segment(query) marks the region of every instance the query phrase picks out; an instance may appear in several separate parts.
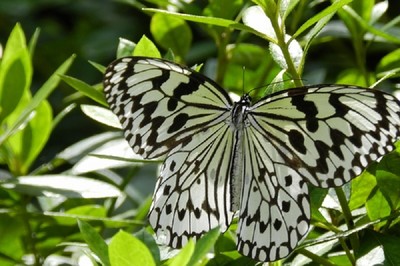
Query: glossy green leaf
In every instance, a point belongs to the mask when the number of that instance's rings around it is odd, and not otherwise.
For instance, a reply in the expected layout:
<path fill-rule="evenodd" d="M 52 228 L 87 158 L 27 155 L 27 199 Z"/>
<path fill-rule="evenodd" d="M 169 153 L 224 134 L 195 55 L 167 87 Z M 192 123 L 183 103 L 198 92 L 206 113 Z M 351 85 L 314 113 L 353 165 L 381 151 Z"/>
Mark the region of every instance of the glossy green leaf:
<path fill-rule="evenodd" d="M 377 67 L 377 71 L 381 73 L 379 74 L 385 74 L 383 73 L 388 72 L 396 69 L 399 70 L 400 70 L 400 59 L 399 61 L 400 55 L 400 49 L 397 49 L 385 55 L 380 61 Z"/>
<path fill-rule="evenodd" d="M 181 60 L 183 60 L 190 48 L 192 40 L 192 36 L 191 29 L 183 19 L 165 15 L 158 13 L 160 14 L 155 14 L 152 18 L 150 26 L 150 30 L 156 42 L 162 47 L 167 50 L 171 49 L 176 57 Z"/>
<path fill-rule="evenodd" d="M 62 214 L 66 214 L 63 216 L 55 216 L 54 218 L 60 226 L 61 225 L 68 226 L 72 226 L 76 224 L 76 218 L 74 217 L 87 217 L 87 219 L 93 220 L 97 218 L 105 218 L 107 215 L 107 211 L 105 207 L 100 205 L 83 205 L 81 206 L 74 207 L 72 208 L 67 210 Z"/>
<path fill-rule="evenodd" d="M 21 219 L 16 219 L 16 217 L 5 213 L 0 213 L 0 255 L 0 265 L 9 266 L 16 265 L 24 253 L 24 238 L 26 233 L 26 229 Z"/>
<path fill-rule="evenodd" d="M 274 40 L 274 42 L 277 42 L 277 38 L 273 27 L 270 18 L 268 18 L 263 9 L 259 6 L 252 6 L 244 10 L 242 20 L 245 25 L 252 28 L 257 31 L 267 36 L 272 40 Z"/>
<path fill-rule="evenodd" d="M 368 172 L 366 171 L 356 178 L 352 180 L 351 185 L 351 194 L 349 202 L 349 206 L 350 210 L 353 210 L 358 208 L 364 205 L 372 192 L 376 186 L 377 182 L 375 176 Z"/>
<path fill-rule="evenodd" d="M 83 237 L 85 241 L 88 245 L 91 250 L 97 255 L 101 262 L 103 266 L 111 266 L 108 251 L 108 247 L 104 240 L 92 226 L 86 222 L 81 220 L 78 220 L 78 225 Z"/>
<path fill-rule="evenodd" d="M 119 58 L 130 56 L 132 55 L 134 50 L 136 46 L 136 43 L 133 42 L 124 38 L 120 38 L 119 40 L 116 57 Z"/>
<path fill-rule="evenodd" d="M 185 20 L 201 23 L 217 26 L 225 27 L 229 27 L 233 29 L 242 30 L 250 32 L 263 38 L 268 39 L 268 36 L 265 35 L 243 24 L 237 22 L 233 20 L 224 19 L 220 18 L 203 16 L 184 14 L 173 12 L 158 9 L 150 8 L 145 8 L 144 11 L 148 11 L 152 12 L 165 14 L 171 16 L 181 18 Z"/>
<path fill-rule="evenodd" d="M 154 238 L 151 234 L 147 232 L 145 228 L 142 228 L 142 229 L 134 234 L 135 237 L 144 243 L 151 253 L 154 260 L 157 265 L 161 264 L 160 263 L 160 249 Z M 138 219 L 146 219 L 149 208 L 146 208 L 146 214 L 140 218 L 140 214 L 135 216 Z M 150 207 L 150 206 L 151 205 L 147 206 Z"/>
<path fill-rule="evenodd" d="M 105 100 L 104 95 L 103 93 L 97 90 L 92 86 L 78 79 L 65 75 L 61 75 L 61 79 L 69 85 L 78 91 L 95 101 L 103 105 L 104 106 L 108 106 Z"/>
<path fill-rule="evenodd" d="M 353 25 L 353 31 L 361 28 L 366 31 L 382 38 L 389 42 L 391 42 L 395 44 L 400 44 L 400 38 L 397 36 L 386 32 L 376 27 L 372 26 L 366 21 L 362 18 L 352 9 L 348 6 L 347 6 L 343 8 L 343 11 L 341 15 L 343 20 L 348 22 L 347 24 Z"/>
<path fill-rule="evenodd" d="M 109 244 L 109 253 L 110 261 L 112 266 L 122 266 L 143 265 L 150 266 L 155 265 L 154 260 L 148 248 L 139 240 L 135 237 L 123 231 L 120 231 L 112 238 Z"/>
<path fill-rule="evenodd" d="M 93 105 L 80 105 L 82 112 L 92 119 L 98 122 L 109 126 L 117 129 L 121 129 L 121 125 L 116 115 L 113 113 L 107 108 L 97 106 Z"/>
<path fill-rule="evenodd" d="M 188 263 L 188 265 L 194 265 L 192 266 L 198 265 L 211 249 L 213 247 L 221 233 L 219 227 L 216 227 L 208 232 L 203 236 L 196 242 L 194 251 Z"/>
<path fill-rule="evenodd" d="M 387 216 L 391 213 L 391 209 L 389 204 L 380 190 L 377 190 L 373 195 L 373 196 L 368 199 L 365 205 L 367 210 L 368 217 L 372 220 L 376 220 Z M 381 222 L 378 226 L 382 226 L 385 222 Z"/>
<path fill-rule="evenodd" d="M 317 23 L 322 19 L 327 16 L 330 16 L 335 13 L 341 8 L 346 5 L 353 1 L 351 0 L 337 0 L 339 1 L 335 1 L 330 5 L 326 8 L 309 19 L 303 24 L 297 30 L 293 36 L 294 38 L 298 36 L 304 32 L 306 30 L 312 26 Z"/>
<path fill-rule="evenodd" d="M 208 5 L 207 6 L 203 11 L 203 15 L 210 17 L 215 17 L 227 19 L 234 19 L 242 7 L 243 5 L 243 0 L 220 0 L 218 1 L 208 1 Z"/>
<path fill-rule="evenodd" d="M 367 82 L 360 69 L 356 68 L 350 68 L 352 69 L 347 69 L 342 71 L 339 75 L 335 83 L 340 84 L 350 84 L 357 85 L 363 87 L 368 87 L 370 83 L 371 84 L 375 82 L 374 76 L 369 74 L 368 78 L 371 79 Z"/>
<path fill-rule="evenodd" d="M 375 0 L 354 0 L 351 2 L 351 6 L 355 12 L 360 15 L 360 17 L 364 19 L 365 21 L 369 21 L 370 19 L 374 4 L 375 4 Z"/>
<path fill-rule="evenodd" d="M 74 60 L 75 56 L 73 55 L 63 63 L 47 81 L 43 84 L 32 98 L 18 117 L 13 124 L 8 127 L 4 134 L 0 135 L 0 147 L 6 139 L 19 130 L 23 128 L 22 125 L 28 121 L 31 114 L 49 95 L 57 86 L 60 80 L 60 75 L 63 75 L 69 68 Z"/>
<path fill-rule="evenodd" d="M 290 61 L 292 62 L 288 62 L 288 59 L 285 57 L 281 47 L 274 43 L 270 43 L 270 46 L 269 46 L 272 57 L 277 64 L 283 69 L 288 69 L 288 65 L 289 63 L 293 64 L 296 69 L 300 69 L 300 64 L 302 61 L 303 56 L 303 52 L 302 48 L 299 43 L 295 39 L 291 39 L 290 35 L 286 35 L 285 38 L 285 42 L 290 42 L 287 49 L 290 56 Z"/>
<path fill-rule="evenodd" d="M 7 140 L 6 145 L 8 148 L 12 157 L 10 159 L 9 166 L 12 172 L 22 174 L 26 174 L 28 171 L 31 165 L 42 150 L 45 145 L 46 144 L 52 130 L 52 111 L 49 103 L 45 100 L 40 104 L 32 114 L 32 118 L 27 123 L 23 129 L 16 132 Z"/>
<path fill-rule="evenodd" d="M 19 24 L 17 24 L 12 31 L 5 47 L 4 54 L 0 63 L 0 123 L 17 108 L 24 94 L 29 93 L 30 86 L 33 72 L 28 49 L 26 42 L 25 36 Z"/>
<path fill-rule="evenodd" d="M 181 266 L 190 265 L 189 262 L 190 261 L 195 249 L 195 244 L 193 240 L 191 239 L 189 239 L 189 240 L 187 243 L 180 251 L 177 255 L 168 261 L 168 265 L 171 266 Z"/>
<path fill-rule="evenodd" d="M 139 42 L 137 44 L 133 52 L 133 56 L 144 56 L 148 57 L 161 58 L 161 55 L 159 51 L 153 42 L 144 35 L 143 35 Z"/>
<path fill-rule="evenodd" d="M 371 230 L 366 230 L 362 238 L 360 241 L 362 244 L 355 254 L 357 259 L 357 265 L 382 265 L 393 266 L 400 265 L 400 257 L 399 248 L 400 238 L 395 235 L 385 235 L 375 232 Z"/>
<path fill-rule="evenodd" d="M 117 197 L 121 195 L 121 192 L 115 187 L 102 181 L 89 178 L 66 175 L 43 175 L 41 176 L 22 176 L 16 179 L 1 183 L 0 185 L 8 189 L 12 189 L 26 195 L 51 197 L 64 196 L 70 198 L 94 198 Z"/>
<path fill-rule="evenodd" d="M 393 210 L 399 209 L 400 207 L 400 155 L 399 153 L 392 152 L 384 157 L 380 162 L 377 168 L 376 175 L 379 189 L 382 193 L 390 205 Z"/>

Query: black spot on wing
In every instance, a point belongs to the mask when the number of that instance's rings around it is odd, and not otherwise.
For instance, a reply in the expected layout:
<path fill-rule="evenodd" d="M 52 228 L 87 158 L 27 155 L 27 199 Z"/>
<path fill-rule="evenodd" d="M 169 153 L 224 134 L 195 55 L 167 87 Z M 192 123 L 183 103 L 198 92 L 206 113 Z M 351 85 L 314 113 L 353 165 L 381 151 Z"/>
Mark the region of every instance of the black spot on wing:
<path fill-rule="evenodd" d="M 298 131 L 293 129 L 289 131 L 288 134 L 289 141 L 293 148 L 297 151 L 302 154 L 306 154 L 306 149 L 304 141 L 305 141 L 304 136 Z"/>
<path fill-rule="evenodd" d="M 164 187 L 163 194 L 164 195 L 168 196 L 170 194 L 171 186 L 169 185 L 167 185 Z"/>
<path fill-rule="evenodd" d="M 177 115 L 174 118 L 172 125 L 168 128 L 167 133 L 171 134 L 179 130 L 184 127 L 189 118 L 189 115 L 185 113 L 181 113 Z"/>
<path fill-rule="evenodd" d="M 289 201 L 282 201 L 282 211 L 286 212 L 286 213 L 290 211 L 291 202 Z"/>
<path fill-rule="evenodd" d="M 194 75 L 191 75 L 188 83 L 182 83 L 177 86 L 174 90 L 173 93 L 173 97 L 177 99 L 180 99 L 182 96 L 189 95 L 198 90 L 199 88 L 199 84 L 203 83 L 202 82 L 194 78 Z"/>
<path fill-rule="evenodd" d="M 285 176 L 285 186 L 288 187 L 292 185 L 293 179 L 290 175 L 286 175 L 288 176 Z"/>
<path fill-rule="evenodd" d="M 273 226 L 276 231 L 280 231 L 278 230 L 280 229 L 282 225 L 282 221 L 278 219 L 275 219 L 274 223 L 273 221 Z"/>
<path fill-rule="evenodd" d="M 305 96 L 304 94 L 302 95 L 297 95 L 292 97 L 292 99 L 291 103 L 295 106 L 297 110 L 302 112 L 305 116 L 306 122 L 307 131 L 308 130 L 311 132 L 316 132 L 318 129 L 318 121 L 316 117 L 318 113 L 318 110 L 316 105 L 314 102 L 305 100 Z"/>

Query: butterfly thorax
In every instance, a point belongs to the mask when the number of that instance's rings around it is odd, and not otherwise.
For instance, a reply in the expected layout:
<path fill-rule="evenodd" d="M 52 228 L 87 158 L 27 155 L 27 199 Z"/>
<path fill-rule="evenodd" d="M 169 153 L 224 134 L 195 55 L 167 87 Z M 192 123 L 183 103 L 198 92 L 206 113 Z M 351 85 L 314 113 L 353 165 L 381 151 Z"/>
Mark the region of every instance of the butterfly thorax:
<path fill-rule="evenodd" d="M 230 124 L 232 129 L 235 130 L 242 130 L 246 125 L 245 120 L 246 122 L 247 111 L 249 107 L 251 104 L 251 99 L 249 95 L 248 94 L 244 94 L 239 101 L 234 103 L 232 107 L 231 114 L 231 119 Z"/>

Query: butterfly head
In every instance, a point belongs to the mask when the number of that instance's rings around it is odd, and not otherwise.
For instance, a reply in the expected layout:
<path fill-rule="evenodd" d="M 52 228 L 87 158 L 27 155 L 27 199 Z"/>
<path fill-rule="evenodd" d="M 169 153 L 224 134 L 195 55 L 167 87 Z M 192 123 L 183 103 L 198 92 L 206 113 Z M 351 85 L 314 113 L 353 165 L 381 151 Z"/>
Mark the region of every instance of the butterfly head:
<path fill-rule="evenodd" d="M 247 94 L 244 94 L 236 104 L 243 106 L 249 107 L 251 104 L 252 99 L 249 94 L 245 93 Z"/>

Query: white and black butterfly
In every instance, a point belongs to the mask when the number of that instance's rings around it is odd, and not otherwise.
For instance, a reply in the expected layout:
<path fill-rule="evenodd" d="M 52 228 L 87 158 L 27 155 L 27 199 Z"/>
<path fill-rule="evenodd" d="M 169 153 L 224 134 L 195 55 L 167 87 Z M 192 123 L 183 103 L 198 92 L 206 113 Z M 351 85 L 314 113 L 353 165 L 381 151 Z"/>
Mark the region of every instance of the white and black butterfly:
<path fill-rule="evenodd" d="M 113 62 L 107 69 L 104 80 L 104 91 L 111 109 L 119 118 L 126 138 L 134 152 L 146 158 L 165 158 L 157 183 L 149 216 L 149 220 L 157 235 L 174 248 L 181 248 L 191 237 L 197 239 L 210 229 L 220 226 L 221 231 L 227 230 L 235 213 L 238 213 L 237 248 L 243 254 L 260 261 L 273 261 L 288 256 L 308 231 L 310 219 L 310 206 L 307 183 L 324 188 L 341 186 L 362 172 L 367 165 L 393 149 L 393 144 L 400 135 L 400 103 L 392 95 L 376 90 L 344 85 L 318 85 L 287 90 L 272 94 L 252 104 L 249 95 L 244 95 L 239 102 L 232 102 L 226 91 L 210 79 L 190 69 L 165 60 L 142 57 L 126 57 Z"/>

